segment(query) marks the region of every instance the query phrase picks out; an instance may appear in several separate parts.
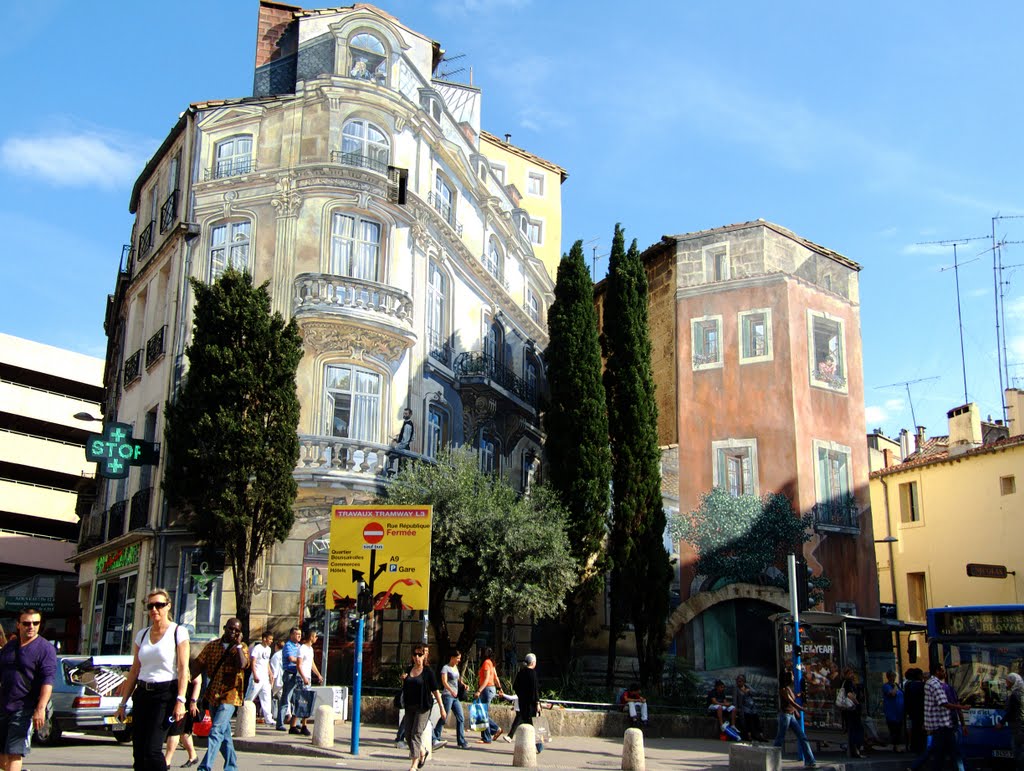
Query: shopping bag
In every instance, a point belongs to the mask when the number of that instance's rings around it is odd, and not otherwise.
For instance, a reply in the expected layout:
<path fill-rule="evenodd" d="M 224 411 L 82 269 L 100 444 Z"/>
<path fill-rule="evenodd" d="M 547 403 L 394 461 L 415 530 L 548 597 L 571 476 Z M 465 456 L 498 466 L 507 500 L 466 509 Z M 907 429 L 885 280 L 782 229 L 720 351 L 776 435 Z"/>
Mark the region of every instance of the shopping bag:
<path fill-rule="evenodd" d="M 202 719 L 196 719 L 193 724 L 193 729 L 192 733 L 196 736 L 204 737 L 208 737 L 212 726 L 212 719 L 209 711 L 204 710 Z"/>
<path fill-rule="evenodd" d="M 307 686 L 301 685 L 294 690 L 291 699 L 292 715 L 297 718 L 308 718 L 312 715 L 315 698 L 315 692 Z"/>
<path fill-rule="evenodd" d="M 477 700 L 470 704 L 470 719 L 469 724 L 470 730 L 477 731 L 486 731 L 489 725 L 487 706 Z"/>
<path fill-rule="evenodd" d="M 722 729 L 725 734 L 730 740 L 735 741 L 741 741 L 741 736 L 737 729 L 731 724 L 727 724 Z"/>
<path fill-rule="evenodd" d="M 551 742 L 551 735 L 550 726 L 547 718 L 539 716 L 533 719 L 533 723 L 535 731 L 536 740 L 539 745 Z"/>
<path fill-rule="evenodd" d="M 855 705 L 853 701 L 848 697 L 845 688 L 840 688 L 836 695 L 835 706 L 841 709 L 853 709 Z"/>
<path fill-rule="evenodd" d="M 866 736 L 873 744 L 883 744 L 879 734 L 873 717 L 869 716 L 864 716 L 862 720 Z"/>

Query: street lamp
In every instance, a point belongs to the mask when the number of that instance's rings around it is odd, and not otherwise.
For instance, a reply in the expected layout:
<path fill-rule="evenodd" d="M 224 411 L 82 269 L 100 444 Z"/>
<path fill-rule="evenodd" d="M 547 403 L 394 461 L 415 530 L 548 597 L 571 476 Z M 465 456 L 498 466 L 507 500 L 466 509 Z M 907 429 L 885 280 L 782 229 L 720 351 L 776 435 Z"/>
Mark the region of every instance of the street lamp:
<path fill-rule="evenodd" d="M 95 417 L 89 413 L 83 411 L 83 412 L 74 413 L 73 417 L 78 420 L 88 422 L 102 422 L 102 418 Z"/>
<path fill-rule="evenodd" d="M 873 541 L 876 544 L 890 544 L 898 542 L 898 538 L 891 535 L 881 539 L 877 539 Z"/>

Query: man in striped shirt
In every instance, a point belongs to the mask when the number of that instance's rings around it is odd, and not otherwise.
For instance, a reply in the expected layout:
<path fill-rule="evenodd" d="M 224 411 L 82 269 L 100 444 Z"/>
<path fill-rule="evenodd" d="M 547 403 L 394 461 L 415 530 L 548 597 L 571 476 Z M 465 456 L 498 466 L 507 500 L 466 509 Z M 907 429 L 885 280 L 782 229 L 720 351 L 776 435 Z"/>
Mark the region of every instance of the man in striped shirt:
<path fill-rule="evenodd" d="M 959 769 L 963 767 L 956 741 L 953 711 L 965 709 L 962 705 L 950 701 L 943 682 L 946 676 L 946 671 L 942 662 L 933 662 L 930 667 L 931 676 L 924 684 L 924 728 L 932 737 L 931 747 L 910 766 L 914 771 L 924 765 L 929 757 L 933 758 L 935 771 L 941 771 L 948 755 Z"/>

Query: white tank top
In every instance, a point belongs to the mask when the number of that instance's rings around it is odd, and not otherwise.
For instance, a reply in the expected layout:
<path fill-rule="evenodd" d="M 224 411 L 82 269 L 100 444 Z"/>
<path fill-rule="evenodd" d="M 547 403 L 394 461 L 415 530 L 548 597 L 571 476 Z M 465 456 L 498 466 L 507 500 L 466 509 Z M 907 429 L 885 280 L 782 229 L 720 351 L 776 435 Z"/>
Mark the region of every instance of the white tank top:
<path fill-rule="evenodd" d="M 140 667 L 139 679 L 148 682 L 164 682 L 176 680 L 178 675 L 176 667 L 176 643 L 175 638 L 177 634 L 177 643 L 190 640 L 187 629 L 172 622 L 156 645 L 151 642 L 150 627 L 145 628 L 137 635 L 135 642 L 138 648 Z"/>

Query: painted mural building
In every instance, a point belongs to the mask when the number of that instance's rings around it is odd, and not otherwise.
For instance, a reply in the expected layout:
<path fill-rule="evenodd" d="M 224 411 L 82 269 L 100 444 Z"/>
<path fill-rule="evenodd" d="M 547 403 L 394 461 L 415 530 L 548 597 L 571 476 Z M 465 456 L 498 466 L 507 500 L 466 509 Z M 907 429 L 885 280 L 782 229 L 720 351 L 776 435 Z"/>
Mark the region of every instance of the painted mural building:
<path fill-rule="evenodd" d="M 798 515 L 810 515 L 810 538 L 802 552 L 815 576 L 823 573 L 832 581 L 820 609 L 836 613 L 878 617 L 878 601 L 868 489 L 860 331 L 858 263 L 770 222 L 759 220 L 664 238 L 642 253 L 648 277 L 652 358 L 663 460 L 679 470 L 666 479 L 677 480 L 678 491 L 664 496 L 667 515 L 697 510 L 701 495 L 714 487 L 726 488 L 732 495 L 783 493 Z M 677 656 L 701 670 L 776 666 L 771 615 L 788 609 L 788 594 L 776 586 L 786 566 L 775 566 L 762 585 L 730 583 L 718 576 L 697 575 L 692 547 L 678 543 L 679 596 L 666 633 Z M 601 284 L 596 299 L 601 314 Z"/>
<path fill-rule="evenodd" d="M 295 623 L 323 624 L 330 506 L 372 502 L 388 482 L 390 441 L 402 429 L 404 409 L 412 410 L 411 454 L 429 459 L 450 444 L 477 448 L 481 465 L 524 490 L 539 472 L 540 432 L 537 397 L 545 385 L 541 359 L 559 252 L 562 168 L 481 130 L 482 95 L 478 87 L 434 78 L 443 54 L 440 45 L 369 4 L 315 11 L 265 0 L 259 4 L 254 96 L 189 105 L 138 178 L 129 205 L 136 218 L 130 245 L 125 248 L 107 312 L 106 418 L 132 425 L 137 438 L 160 442 L 164 403 L 182 383 L 194 301 L 187 279 L 211 282 L 229 266 L 250 271 L 256 284 L 267 282 L 273 309 L 298 321 L 304 353 L 297 375 L 301 412 L 296 521 L 289 539 L 271 548 L 260 567 L 250 626 L 285 631 Z M 125 652 L 147 587 L 158 584 L 172 590 L 176 615 L 200 637 L 214 635 L 235 606 L 230 571 L 203 559 L 179 517 L 162 499 L 162 457 L 157 465 L 138 467 L 127 479 L 105 484 L 79 545 L 80 603 L 91 610 L 86 647 L 96 652 Z M 388 645 L 422 634 L 418 614 L 387 610 Z M 346 644 L 343 619 L 327 644 Z"/>

